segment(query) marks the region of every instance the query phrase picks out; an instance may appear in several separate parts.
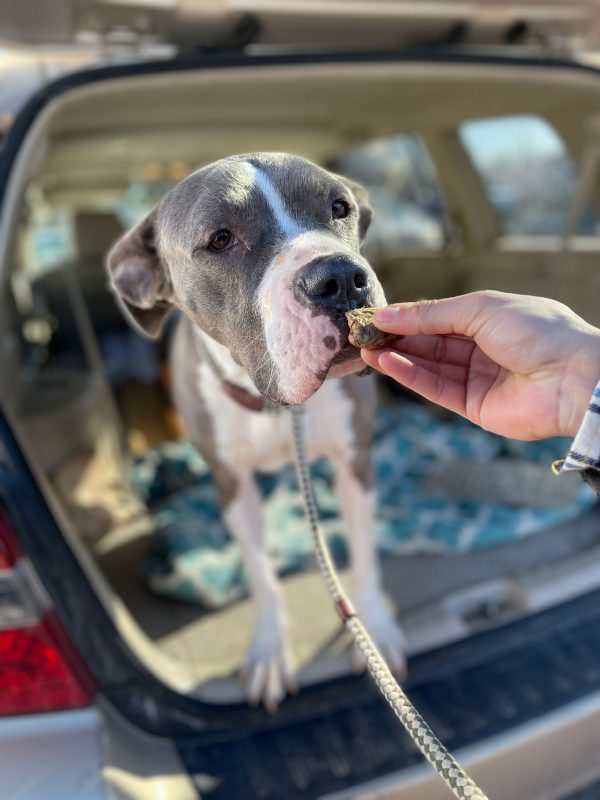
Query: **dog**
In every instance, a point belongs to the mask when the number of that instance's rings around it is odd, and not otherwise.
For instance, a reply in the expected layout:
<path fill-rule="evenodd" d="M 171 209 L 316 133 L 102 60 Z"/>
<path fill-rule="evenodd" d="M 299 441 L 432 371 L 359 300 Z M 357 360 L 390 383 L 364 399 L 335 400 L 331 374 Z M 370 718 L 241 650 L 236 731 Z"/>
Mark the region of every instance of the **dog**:
<path fill-rule="evenodd" d="M 146 336 L 157 337 L 170 310 L 180 309 L 171 347 L 173 398 L 190 438 L 212 469 L 224 521 L 241 548 L 256 609 L 255 629 L 241 671 L 249 701 L 274 710 L 295 685 L 288 626 L 281 592 L 267 553 L 260 498 L 253 472 L 278 470 L 292 459 L 291 413 L 284 406 L 305 403 L 306 448 L 310 459 L 328 456 L 335 468 L 335 491 L 349 539 L 354 603 L 366 626 L 396 674 L 405 672 L 405 637 L 384 600 L 374 542 L 374 491 L 370 454 L 375 408 L 375 387 L 357 350 L 348 343 L 347 310 L 385 304 L 383 288 L 359 250 L 372 218 L 365 189 L 302 158 L 284 154 L 258 153 L 228 157 L 197 170 L 170 190 L 156 208 L 113 247 L 106 262 L 112 289 L 126 314 Z"/>

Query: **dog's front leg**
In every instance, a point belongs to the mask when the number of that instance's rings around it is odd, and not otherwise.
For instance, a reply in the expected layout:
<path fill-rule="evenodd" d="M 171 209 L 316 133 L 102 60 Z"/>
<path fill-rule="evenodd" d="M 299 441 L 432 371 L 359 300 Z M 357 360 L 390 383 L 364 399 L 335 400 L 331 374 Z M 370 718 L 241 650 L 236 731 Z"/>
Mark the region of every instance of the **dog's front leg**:
<path fill-rule="evenodd" d="M 392 614 L 384 596 L 375 544 L 374 520 L 375 516 L 375 490 L 356 476 L 352 464 L 342 459 L 335 462 L 336 475 L 335 489 L 340 511 L 347 531 L 351 561 L 353 597 L 358 612 L 369 633 L 382 652 L 392 670 L 402 677 L 406 670 L 405 655 L 406 644 L 404 634 Z M 353 650 L 353 659 L 356 669 L 365 668 L 364 660 L 358 649 Z"/>
<path fill-rule="evenodd" d="M 247 696 L 251 704 L 257 704 L 263 701 L 268 710 L 274 711 L 285 696 L 286 690 L 295 691 L 287 618 L 280 589 L 267 552 L 260 493 L 252 476 L 248 474 L 238 479 L 237 492 L 224 511 L 224 520 L 241 547 L 251 591 L 256 605 L 256 620 L 254 632 L 242 666 L 241 675 L 246 685 Z"/>

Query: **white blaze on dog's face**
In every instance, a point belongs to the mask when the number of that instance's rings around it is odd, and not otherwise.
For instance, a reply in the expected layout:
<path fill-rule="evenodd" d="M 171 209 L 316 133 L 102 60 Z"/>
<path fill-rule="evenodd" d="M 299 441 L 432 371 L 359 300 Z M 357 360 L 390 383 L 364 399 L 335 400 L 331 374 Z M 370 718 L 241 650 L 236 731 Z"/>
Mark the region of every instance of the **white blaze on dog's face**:
<path fill-rule="evenodd" d="M 108 263 L 111 281 L 127 311 L 148 335 L 158 335 L 165 314 L 177 305 L 198 327 L 229 348 L 235 360 L 244 366 L 261 394 L 279 403 L 302 403 L 317 390 L 325 378 L 362 370 L 364 365 L 355 349 L 348 345 L 345 312 L 355 307 L 385 304 L 384 292 L 368 263 L 360 255 L 359 248 L 371 218 L 364 191 L 360 186 L 334 175 L 301 158 L 279 154 L 258 154 L 228 158 L 200 170 L 177 185 L 151 214 L 112 249 Z"/>

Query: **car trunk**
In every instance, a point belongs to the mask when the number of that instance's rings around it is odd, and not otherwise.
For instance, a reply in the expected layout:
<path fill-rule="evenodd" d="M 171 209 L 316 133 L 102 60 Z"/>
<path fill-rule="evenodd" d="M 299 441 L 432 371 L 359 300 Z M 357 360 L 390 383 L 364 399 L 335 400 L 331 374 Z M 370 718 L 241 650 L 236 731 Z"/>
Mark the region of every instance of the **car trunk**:
<path fill-rule="evenodd" d="M 137 181 L 156 196 L 193 167 L 233 153 L 266 150 L 294 152 L 326 166 L 340 167 L 339 153 L 401 133 L 419 136 L 429 151 L 445 197 L 441 238 L 435 247 L 412 245 L 373 254 L 373 263 L 391 300 L 435 297 L 480 288 L 499 288 L 557 297 L 594 323 L 600 324 L 595 291 L 598 238 L 580 235 L 577 220 L 596 198 L 596 117 L 600 88 L 596 72 L 570 64 L 494 56 L 395 53 L 374 55 L 228 56 L 106 67 L 63 79 L 36 96 L 17 119 L 3 153 L 4 192 L 1 235 L 0 392 L 6 448 L 18 474 L 31 474 L 39 492 L 14 485 L 8 499 L 40 575 L 111 703 L 145 730 L 182 739 L 182 757 L 194 775 L 210 771 L 195 747 L 200 740 L 213 743 L 212 765 L 221 763 L 223 741 L 243 738 L 241 760 L 250 769 L 253 747 L 287 747 L 276 731 L 318 720 L 330 754 L 336 747 L 335 725 L 355 725 L 354 746 L 361 750 L 368 726 L 389 724 L 370 714 L 375 699 L 366 680 L 351 675 L 347 647 L 316 571 L 311 567 L 282 578 L 293 626 L 301 689 L 274 717 L 245 706 L 237 673 L 252 624 L 251 601 L 243 597 L 213 610 L 152 593 L 140 569 L 156 534 L 157 514 L 145 505 L 132 478 L 133 461 L 182 434 L 168 403 L 168 378 L 162 346 L 128 351 L 130 358 L 156 365 L 149 378 L 121 365 L 127 380 L 116 379 L 107 335 L 128 336 L 118 313 L 105 298 L 102 255 L 119 228 L 109 213 Z M 593 509 L 577 519 L 488 548 L 415 548 L 383 557 L 384 582 L 409 638 L 411 688 L 440 733 L 456 745 L 470 744 L 562 704 L 587 690 L 579 684 L 557 691 L 551 679 L 538 697 L 520 702 L 510 691 L 488 694 L 510 675 L 509 686 L 520 687 L 518 653 L 537 636 L 540 654 L 562 664 L 551 648 L 559 621 L 570 636 L 576 624 L 594 624 L 593 592 L 600 590 L 599 514 Z M 466 119 L 536 114 L 557 129 L 574 160 L 582 166 L 564 235 L 536 238 L 505 235 L 456 131 Z M 31 255 L 30 225 L 77 212 L 78 252 L 44 270 Z M 319 765 L 314 778 L 325 792 L 414 763 L 415 754 L 405 741 L 397 752 L 374 755 L 362 771 Z M 552 496 L 551 476 L 540 468 L 527 478 L 529 496 Z M 382 406 L 393 411 L 414 402 L 382 384 Z M 491 471 L 486 479 L 490 494 L 497 492 L 501 472 Z M 287 797 L 301 796 L 302 780 L 294 775 Z M 214 797 L 242 794 L 238 786 L 215 790 Z M 477 698 L 486 697 L 485 711 L 477 710 Z"/>

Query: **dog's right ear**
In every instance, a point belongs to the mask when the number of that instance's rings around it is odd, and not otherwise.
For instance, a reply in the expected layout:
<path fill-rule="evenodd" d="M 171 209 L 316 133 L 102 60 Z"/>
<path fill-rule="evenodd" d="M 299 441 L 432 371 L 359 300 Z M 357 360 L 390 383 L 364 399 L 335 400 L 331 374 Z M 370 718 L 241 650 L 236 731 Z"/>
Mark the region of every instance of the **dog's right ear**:
<path fill-rule="evenodd" d="M 168 271 L 161 258 L 157 248 L 156 235 L 156 221 L 157 211 L 156 209 L 115 244 L 107 257 L 107 268 L 112 286 L 124 311 L 141 331 L 151 337 L 157 337 L 160 333 L 166 316 L 172 309 L 172 287 Z"/>

